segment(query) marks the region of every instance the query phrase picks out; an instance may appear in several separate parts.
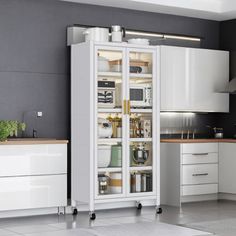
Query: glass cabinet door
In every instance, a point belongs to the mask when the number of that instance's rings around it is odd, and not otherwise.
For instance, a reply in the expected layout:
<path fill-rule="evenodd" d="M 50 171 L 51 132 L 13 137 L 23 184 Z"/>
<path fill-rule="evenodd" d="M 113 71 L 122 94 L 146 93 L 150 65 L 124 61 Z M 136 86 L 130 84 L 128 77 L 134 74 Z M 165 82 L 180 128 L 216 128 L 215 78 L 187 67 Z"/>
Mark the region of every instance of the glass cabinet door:
<path fill-rule="evenodd" d="M 96 116 L 97 124 L 95 124 L 97 135 L 95 143 L 96 143 L 96 159 L 95 163 L 96 167 L 95 174 L 96 172 L 96 199 L 105 198 L 118 197 L 124 194 L 124 136 L 125 131 L 124 130 L 123 108 L 124 86 L 124 49 L 115 48 L 96 47 L 95 65 L 96 93 Z"/>
<path fill-rule="evenodd" d="M 129 154 L 128 166 L 129 166 L 128 176 L 129 182 L 129 187 L 128 194 L 148 193 L 153 192 L 154 183 L 153 170 L 153 165 L 155 161 L 153 157 L 154 155 L 154 130 L 153 122 L 154 118 L 153 113 L 154 102 L 153 97 L 153 85 L 154 71 L 153 66 L 155 58 L 153 51 L 145 50 L 138 50 L 130 49 L 128 52 L 128 65 L 129 69 L 128 74 L 128 82 L 129 112 L 128 136 Z"/>

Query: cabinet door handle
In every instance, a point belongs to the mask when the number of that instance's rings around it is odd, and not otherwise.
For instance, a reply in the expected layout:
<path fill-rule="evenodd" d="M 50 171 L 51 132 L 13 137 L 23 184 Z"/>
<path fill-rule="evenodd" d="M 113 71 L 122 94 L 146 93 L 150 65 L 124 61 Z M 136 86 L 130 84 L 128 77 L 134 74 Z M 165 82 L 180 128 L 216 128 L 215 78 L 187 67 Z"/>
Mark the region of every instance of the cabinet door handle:
<path fill-rule="evenodd" d="M 200 156 L 205 156 L 209 154 L 210 153 L 194 153 L 191 155 Z"/>
<path fill-rule="evenodd" d="M 130 100 L 127 100 L 127 113 L 129 116 L 131 112 L 130 105 Z"/>
<path fill-rule="evenodd" d="M 200 176 L 208 176 L 210 174 L 206 173 L 201 173 L 199 174 L 192 174 L 193 177 Z"/>
<path fill-rule="evenodd" d="M 124 115 L 127 114 L 127 101 L 125 100 L 123 100 L 123 105 Z"/>

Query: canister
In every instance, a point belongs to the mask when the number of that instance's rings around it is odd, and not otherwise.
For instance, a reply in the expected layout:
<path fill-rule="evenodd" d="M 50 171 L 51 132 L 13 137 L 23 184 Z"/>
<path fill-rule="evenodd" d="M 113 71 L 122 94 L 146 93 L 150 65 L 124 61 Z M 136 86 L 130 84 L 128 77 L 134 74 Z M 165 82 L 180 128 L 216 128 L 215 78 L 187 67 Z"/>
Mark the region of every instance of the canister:
<path fill-rule="evenodd" d="M 115 173 L 110 173 L 110 193 L 113 194 L 118 194 L 122 193 L 122 173 L 120 172 L 113 172 Z"/>
<path fill-rule="evenodd" d="M 111 158 L 110 167 L 121 167 L 122 165 L 122 145 L 118 144 L 119 145 L 112 145 L 111 150 Z"/>

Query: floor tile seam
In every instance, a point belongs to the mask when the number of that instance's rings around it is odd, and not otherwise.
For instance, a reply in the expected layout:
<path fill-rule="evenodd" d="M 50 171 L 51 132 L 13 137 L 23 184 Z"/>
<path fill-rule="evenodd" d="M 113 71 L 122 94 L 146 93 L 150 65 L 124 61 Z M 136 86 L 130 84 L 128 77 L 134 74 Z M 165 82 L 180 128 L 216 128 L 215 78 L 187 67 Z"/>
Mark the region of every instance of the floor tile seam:
<path fill-rule="evenodd" d="M 29 225 L 19 226 L 15 226 L 3 228 L 0 228 L 8 231 L 9 231 L 9 232 L 21 235 L 25 235 L 26 234 L 24 233 L 21 233 L 12 229 L 10 228 L 18 227 L 16 228 L 21 227 L 29 227 L 27 226 L 31 227 L 36 226 L 41 226 L 42 224 L 38 225 Z M 50 226 L 46 224 L 42 226 L 48 226 L 48 227 L 53 229 L 52 231 L 48 231 L 34 232 L 30 233 L 29 234 L 38 233 L 52 232 L 59 231 L 63 230 L 52 226 Z M 26 233 L 27 235 L 28 233 Z"/>

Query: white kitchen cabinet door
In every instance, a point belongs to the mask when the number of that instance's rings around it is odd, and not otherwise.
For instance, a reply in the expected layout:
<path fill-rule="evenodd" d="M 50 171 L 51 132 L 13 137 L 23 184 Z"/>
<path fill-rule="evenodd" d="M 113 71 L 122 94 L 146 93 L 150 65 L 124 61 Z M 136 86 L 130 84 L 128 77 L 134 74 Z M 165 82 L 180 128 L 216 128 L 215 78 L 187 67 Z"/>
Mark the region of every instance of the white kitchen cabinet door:
<path fill-rule="evenodd" d="M 67 206 L 67 176 L 65 173 L 64 175 L 38 176 L 12 177 L 0 178 L 0 211 L 39 208 L 52 207 Z"/>
<path fill-rule="evenodd" d="M 224 90 L 229 80 L 229 53 L 225 51 L 214 50 L 198 49 L 186 49 L 189 54 L 189 75 L 190 81 L 189 85 L 190 101 L 192 110 L 200 111 L 217 112 L 229 112 L 229 95 L 227 94 L 217 93 L 220 91 Z"/>
<path fill-rule="evenodd" d="M 224 90 L 229 80 L 229 53 L 225 51 L 200 49 L 178 47 L 166 46 L 161 46 L 161 111 L 185 111 L 208 112 L 229 112 L 229 95 L 217 92 Z"/>
<path fill-rule="evenodd" d="M 190 110 L 190 105 L 189 100 L 190 102 L 189 83 L 189 54 L 187 53 L 187 49 L 179 47 L 175 47 L 161 46 L 161 111 L 175 111 Z"/>
<path fill-rule="evenodd" d="M 235 169 L 236 165 L 236 145 L 232 143 L 220 143 L 219 146 L 219 192 L 224 193 L 236 194 L 236 173 Z"/>
<path fill-rule="evenodd" d="M 44 175 L 63 174 L 67 173 L 67 144 L 42 144 L 40 145 L 4 145 L 0 146 L 0 177 L 5 177 L 37 175 Z"/>
<path fill-rule="evenodd" d="M 183 165 L 182 180 L 182 185 L 204 184 L 211 183 L 218 183 L 218 164 L 197 164 L 193 165 Z"/>

